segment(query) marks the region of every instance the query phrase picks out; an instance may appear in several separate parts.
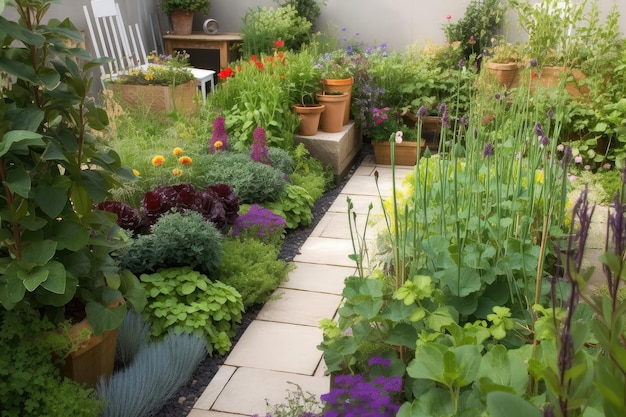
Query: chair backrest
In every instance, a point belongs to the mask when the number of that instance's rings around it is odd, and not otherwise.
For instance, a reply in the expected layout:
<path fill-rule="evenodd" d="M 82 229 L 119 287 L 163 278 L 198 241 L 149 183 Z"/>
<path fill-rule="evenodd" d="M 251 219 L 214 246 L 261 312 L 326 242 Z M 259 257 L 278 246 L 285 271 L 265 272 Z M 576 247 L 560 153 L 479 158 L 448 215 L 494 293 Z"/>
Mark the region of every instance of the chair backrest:
<path fill-rule="evenodd" d="M 94 48 L 97 57 L 111 57 L 112 61 L 101 67 L 102 75 L 114 78 L 125 73 L 131 68 L 147 64 L 147 59 L 139 25 L 135 23 L 134 32 L 132 26 L 128 25 L 128 32 L 126 31 L 119 6 L 114 0 L 91 0 L 91 6 L 93 17 L 93 22 L 87 6 L 83 6 L 89 31 Z"/>

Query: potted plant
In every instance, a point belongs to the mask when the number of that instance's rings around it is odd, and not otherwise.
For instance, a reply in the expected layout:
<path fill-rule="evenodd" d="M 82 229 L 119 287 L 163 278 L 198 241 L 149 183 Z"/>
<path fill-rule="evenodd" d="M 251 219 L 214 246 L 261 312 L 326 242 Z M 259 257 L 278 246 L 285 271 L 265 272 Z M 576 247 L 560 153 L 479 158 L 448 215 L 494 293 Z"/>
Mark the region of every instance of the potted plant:
<path fill-rule="evenodd" d="M 398 165 L 415 165 L 417 158 L 417 149 L 418 145 L 416 131 L 410 128 L 404 124 L 399 112 L 388 107 L 379 108 L 375 107 L 370 109 L 371 117 L 374 122 L 371 127 L 364 129 L 363 133 L 372 143 L 376 163 L 382 165 L 391 165 L 391 150 L 390 141 L 396 141 L 395 150 L 395 163 Z M 402 140 L 399 144 L 396 140 L 396 134 L 398 131 L 402 132 Z"/>
<path fill-rule="evenodd" d="M 486 67 L 489 74 L 496 78 L 499 84 L 509 88 L 514 86 L 518 83 L 519 71 L 520 49 L 519 45 L 510 43 L 503 40 L 495 43 L 493 47 L 484 51 L 486 59 Z"/>
<path fill-rule="evenodd" d="M 82 35 L 69 20 L 44 22 L 44 14 L 55 0 L 45 0 L 35 3 L 24 0 L 17 0 L 15 4 L 21 20 L 11 22 L 0 16 L 0 36 L 10 45 L 0 50 L 0 70 L 8 74 L 14 81 L 2 90 L 0 133 L 3 145 L 0 151 L 0 178 L 3 190 L 0 208 L 3 214 L 0 223 L 0 308 L 10 310 L 24 304 L 35 308 L 55 322 L 64 321 L 70 308 L 86 317 L 95 335 L 116 329 L 122 321 L 130 304 L 140 311 L 145 303 L 145 296 L 136 276 L 120 268 L 110 253 L 127 243 L 128 237 L 115 223 L 115 215 L 94 209 L 94 205 L 107 197 L 109 188 L 117 181 L 133 177 L 131 170 L 121 166 L 119 155 L 99 142 L 90 131 L 104 129 L 109 122 L 105 111 L 88 98 L 92 79 L 85 72 L 105 61 L 92 59 L 87 51 L 75 45 L 83 41 Z"/>
<path fill-rule="evenodd" d="M 320 68 L 312 64 L 316 45 L 311 44 L 298 53 L 286 55 L 286 64 L 284 80 L 286 82 L 289 93 L 290 102 L 294 103 L 294 110 L 300 119 L 300 134 L 304 136 L 312 136 L 317 132 L 321 115 L 326 106 L 316 102 L 316 93 L 319 89 L 321 78 L 321 72 Z"/>
<path fill-rule="evenodd" d="M 210 6 L 210 0 L 161 0 L 161 10 L 170 17 L 174 34 L 179 35 L 188 35 L 192 33 L 193 17 L 194 13 L 207 13 Z"/>
<path fill-rule="evenodd" d="M 350 117 L 350 109 L 351 105 L 352 89 L 354 82 L 353 76 L 357 68 L 360 59 L 360 55 L 355 53 L 349 53 L 347 49 L 343 48 L 339 48 L 321 55 L 315 64 L 321 69 L 322 85 L 322 91 L 327 94 L 347 93 L 347 99 L 344 103 L 343 124 L 348 124 Z"/>
<path fill-rule="evenodd" d="M 196 111 L 195 98 L 197 91 L 197 85 L 194 75 L 188 69 L 188 55 L 184 52 L 177 53 L 173 56 L 157 55 L 153 51 L 148 57 L 150 64 L 145 67 L 138 67 L 130 69 L 126 74 L 109 83 L 108 88 L 128 106 L 145 105 L 148 112 L 158 112 L 165 113 L 171 110 L 176 110 L 187 115 L 192 115 Z"/>

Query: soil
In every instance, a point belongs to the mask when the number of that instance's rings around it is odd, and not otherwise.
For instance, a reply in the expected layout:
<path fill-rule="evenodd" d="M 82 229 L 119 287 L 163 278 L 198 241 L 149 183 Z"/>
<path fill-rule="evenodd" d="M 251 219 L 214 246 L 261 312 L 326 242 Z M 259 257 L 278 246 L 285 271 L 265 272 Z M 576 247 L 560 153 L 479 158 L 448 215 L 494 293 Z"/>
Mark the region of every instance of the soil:
<path fill-rule="evenodd" d="M 188 383 L 181 387 L 176 394 L 166 401 L 164 405 L 153 416 L 158 417 L 187 417 L 196 402 L 226 359 L 227 355 L 222 356 L 207 356 L 199 365 L 194 372 Z M 292 261 L 299 252 L 301 247 L 322 217 L 330 207 L 365 156 L 373 152 L 370 144 L 365 143 L 352 168 L 343 180 L 334 188 L 326 192 L 320 199 L 316 201 L 312 209 L 313 215 L 313 222 L 308 226 L 289 231 L 286 236 L 279 257 L 287 261 Z M 233 347 L 250 323 L 255 319 L 263 305 L 259 305 L 251 307 L 244 313 L 242 321 L 232 342 Z"/>

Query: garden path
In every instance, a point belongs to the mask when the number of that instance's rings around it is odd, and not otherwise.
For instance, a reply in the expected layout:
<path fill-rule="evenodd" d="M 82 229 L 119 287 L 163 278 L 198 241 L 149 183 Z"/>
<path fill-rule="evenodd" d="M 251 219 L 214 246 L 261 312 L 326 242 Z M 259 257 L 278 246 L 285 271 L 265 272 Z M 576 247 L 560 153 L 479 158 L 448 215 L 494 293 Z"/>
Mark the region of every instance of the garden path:
<path fill-rule="evenodd" d="M 303 390 L 318 396 L 329 391 L 330 379 L 324 375 L 325 368 L 321 352 L 316 347 L 322 340 L 321 330 L 317 327 L 320 319 L 334 317 L 340 302 L 344 278 L 356 273 L 356 265 L 347 256 L 353 252 L 347 215 L 348 207 L 346 198 L 350 196 L 357 216 L 357 225 L 359 232 L 363 230 L 368 207 L 372 203 L 375 211 L 380 205 L 373 171 L 379 171 L 379 187 L 383 196 L 389 195 L 391 188 L 391 167 L 375 167 L 372 156 L 366 156 L 301 248 L 294 260 L 296 267 L 289 275 L 288 280 L 277 289 L 275 298 L 266 303 L 255 319 L 248 327 L 190 412 L 188 417 L 222 417 L 258 414 L 264 416 L 267 410 L 266 400 L 270 405 L 283 403 L 288 392 L 296 388 L 289 383 L 298 384 Z M 411 168 L 396 168 L 396 178 L 401 179 Z"/>
<path fill-rule="evenodd" d="M 374 172 L 379 172 L 378 186 L 383 197 L 390 195 L 392 171 L 389 166 L 376 166 L 372 155 L 367 155 L 356 169 L 332 205 L 307 239 L 294 259 L 296 267 L 289 275 L 288 280 L 278 288 L 273 299 L 266 303 L 245 331 L 192 409 L 187 417 L 218 417 L 264 415 L 268 410 L 267 405 L 283 404 L 288 392 L 295 390 L 294 383 L 317 397 L 329 391 L 330 379 L 324 375 L 325 369 L 321 351 L 316 348 L 323 338 L 317 323 L 322 319 L 334 317 L 340 302 L 344 278 L 356 273 L 356 266 L 347 256 L 353 252 L 349 223 L 347 197 L 352 200 L 353 210 L 357 215 L 357 232 L 362 232 L 369 206 L 373 204 L 373 216 L 381 213 Z M 597 210 L 588 246 L 587 263 L 596 265 L 596 274 L 601 271 L 596 260 L 603 246 L 606 223 L 606 210 Z M 412 168 L 398 167 L 395 178 L 400 181 Z M 368 241 L 375 237 L 376 230 L 369 230 Z"/>

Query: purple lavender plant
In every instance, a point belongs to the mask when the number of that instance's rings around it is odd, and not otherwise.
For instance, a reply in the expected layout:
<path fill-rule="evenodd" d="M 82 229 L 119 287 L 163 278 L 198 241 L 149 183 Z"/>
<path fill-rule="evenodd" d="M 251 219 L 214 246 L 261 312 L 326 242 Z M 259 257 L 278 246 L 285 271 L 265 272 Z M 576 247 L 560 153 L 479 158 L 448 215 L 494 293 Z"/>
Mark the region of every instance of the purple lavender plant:
<path fill-rule="evenodd" d="M 285 227 L 285 218 L 275 214 L 270 210 L 257 205 L 253 204 L 246 213 L 238 217 L 235 221 L 232 230 L 234 236 L 238 236 L 247 231 L 251 231 L 259 237 L 263 237 L 274 234 L 282 235 Z"/>
<path fill-rule="evenodd" d="M 267 165 L 272 165 L 268 155 L 268 148 L 266 142 L 266 132 L 260 125 L 254 130 L 253 135 L 254 141 L 252 146 L 252 150 L 251 157 L 254 161 L 266 164 Z"/>

